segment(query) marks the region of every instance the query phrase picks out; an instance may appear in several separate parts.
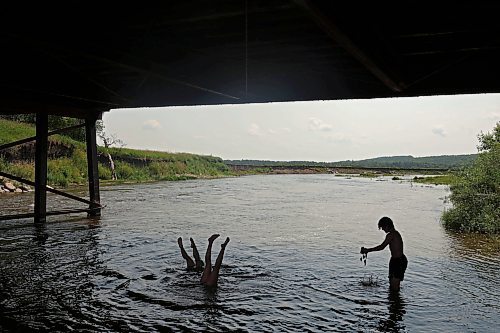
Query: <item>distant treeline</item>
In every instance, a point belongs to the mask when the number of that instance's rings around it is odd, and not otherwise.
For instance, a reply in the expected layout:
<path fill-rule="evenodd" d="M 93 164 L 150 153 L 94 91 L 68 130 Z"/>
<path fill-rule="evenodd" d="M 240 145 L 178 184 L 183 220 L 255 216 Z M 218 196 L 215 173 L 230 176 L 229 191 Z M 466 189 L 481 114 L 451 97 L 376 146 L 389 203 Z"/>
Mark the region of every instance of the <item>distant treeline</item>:
<path fill-rule="evenodd" d="M 295 167 L 301 166 L 308 167 L 349 167 L 372 168 L 416 169 L 459 169 L 465 166 L 472 164 L 478 154 L 469 154 L 467 155 L 448 155 L 421 157 L 403 156 L 381 157 L 356 161 L 352 160 L 333 162 L 294 161 L 277 161 L 255 160 L 224 160 L 225 164 L 232 165 L 260 166 L 263 167 L 284 166 Z"/>

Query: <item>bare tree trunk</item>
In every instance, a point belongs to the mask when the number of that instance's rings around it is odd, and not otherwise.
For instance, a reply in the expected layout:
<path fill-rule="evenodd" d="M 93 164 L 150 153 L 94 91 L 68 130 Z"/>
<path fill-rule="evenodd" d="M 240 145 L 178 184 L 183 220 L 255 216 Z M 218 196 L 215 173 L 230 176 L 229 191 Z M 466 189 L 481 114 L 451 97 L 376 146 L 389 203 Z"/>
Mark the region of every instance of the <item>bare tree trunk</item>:
<path fill-rule="evenodd" d="M 99 136 L 103 142 L 108 160 L 112 176 L 112 180 L 117 180 L 117 177 L 115 169 L 115 165 L 111 155 L 108 150 L 111 146 L 115 145 L 119 145 L 120 147 L 124 147 L 124 143 L 114 135 L 111 135 L 111 137 L 106 136 L 106 135 L 103 130 L 105 128 L 102 128 L 99 133 Z"/>
<path fill-rule="evenodd" d="M 110 155 L 108 151 L 106 154 L 108 159 L 112 175 L 112 180 L 117 180 L 117 176 L 116 174 L 114 162 L 112 158 L 111 153 Z"/>

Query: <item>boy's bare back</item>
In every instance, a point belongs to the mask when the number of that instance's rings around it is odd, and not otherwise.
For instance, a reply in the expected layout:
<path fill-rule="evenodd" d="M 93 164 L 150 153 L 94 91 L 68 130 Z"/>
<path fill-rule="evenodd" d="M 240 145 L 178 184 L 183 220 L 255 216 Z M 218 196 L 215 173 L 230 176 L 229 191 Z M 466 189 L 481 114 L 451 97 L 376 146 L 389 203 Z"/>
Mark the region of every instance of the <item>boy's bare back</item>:
<path fill-rule="evenodd" d="M 401 234 L 396 230 L 395 229 L 386 234 L 386 240 L 389 245 L 390 250 L 391 254 L 391 257 L 395 258 L 399 258 L 403 256 L 403 242 Z"/>

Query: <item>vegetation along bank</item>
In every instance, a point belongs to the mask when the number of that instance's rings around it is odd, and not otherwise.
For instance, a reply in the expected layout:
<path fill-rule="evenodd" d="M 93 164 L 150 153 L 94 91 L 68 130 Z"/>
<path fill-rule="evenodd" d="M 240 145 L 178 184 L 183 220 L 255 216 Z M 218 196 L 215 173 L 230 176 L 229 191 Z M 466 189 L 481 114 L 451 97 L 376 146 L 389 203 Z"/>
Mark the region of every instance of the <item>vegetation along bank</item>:
<path fill-rule="evenodd" d="M 217 157 L 183 153 L 170 153 L 114 147 L 107 148 L 98 146 L 99 160 L 99 177 L 104 183 L 139 182 L 166 180 L 178 180 L 221 177 L 232 175 L 230 169 L 221 159 Z M 68 136 L 56 135 L 49 137 L 48 185 L 62 187 L 87 184 L 87 171 L 86 148 L 84 142 Z M 32 142 L 5 150 L 0 152 L 0 171 L 34 181 L 34 156 L 35 144 Z M 36 135 L 34 124 L 0 119 L 0 145 Z M 117 180 L 113 181 L 108 154 L 113 157 L 114 170 Z"/>
<path fill-rule="evenodd" d="M 449 199 L 454 206 L 443 213 L 442 221 L 447 229 L 463 232 L 472 232 L 500 234 L 500 123 L 497 123 L 492 133 L 479 134 L 478 154 L 416 158 L 411 156 L 387 157 L 358 161 L 345 161 L 329 163 L 311 162 L 283 162 L 246 160 L 234 161 L 224 161 L 219 157 L 182 153 L 173 153 L 130 149 L 122 147 L 112 147 L 111 143 L 98 147 L 99 157 L 99 177 L 103 183 L 140 182 L 167 180 L 181 180 L 201 178 L 212 178 L 253 174 L 304 173 L 328 173 L 338 175 L 348 174 L 363 177 L 391 176 L 393 180 L 399 180 L 400 175 L 414 174 L 413 181 L 422 183 L 450 185 L 451 193 Z M 54 135 L 49 138 L 48 184 L 57 187 L 87 184 L 87 165 L 84 138 L 84 132 L 74 131 L 68 135 Z M 34 141 L 23 145 L 0 151 L 0 171 L 34 181 Z M 35 135 L 34 119 L 8 119 L 4 116 L 0 121 L 0 145 Z M 14 186 L 19 193 L 31 190 L 6 179 L 0 179 L 0 192 L 12 192 Z M 52 117 L 52 129 L 73 125 L 75 121 L 59 117 Z M 99 136 L 107 143 L 120 142 L 107 136 L 102 126 L 99 130 Z"/>

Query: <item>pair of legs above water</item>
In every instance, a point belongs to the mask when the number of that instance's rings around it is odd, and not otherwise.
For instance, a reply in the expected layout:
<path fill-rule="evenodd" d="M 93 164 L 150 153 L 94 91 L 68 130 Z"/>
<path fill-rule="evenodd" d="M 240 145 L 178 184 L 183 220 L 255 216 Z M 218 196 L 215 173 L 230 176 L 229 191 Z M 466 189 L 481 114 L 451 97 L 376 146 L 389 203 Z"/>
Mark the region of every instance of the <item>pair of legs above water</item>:
<path fill-rule="evenodd" d="M 206 253 L 205 258 L 206 264 L 205 268 L 201 277 L 201 283 L 208 286 L 216 286 L 217 284 L 219 273 L 223 258 L 226 246 L 230 240 L 228 236 L 225 241 L 221 246 L 221 249 L 215 263 L 213 270 L 211 263 L 211 251 L 214 240 L 220 236 L 219 234 L 213 234 L 208 240 L 209 244 L 208 244 Z"/>
<path fill-rule="evenodd" d="M 221 249 L 219 253 L 214 266 L 212 268 L 211 261 L 211 253 L 213 242 L 221 235 L 217 234 L 213 234 L 208 240 L 209 243 L 207 247 L 205 258 L 205 265 L 204 270 L 203 267 L 203 263 L 200 258 L 194 242 L 191 237 L 191 246 L 193 249 L 193 255 L 196 261 L 193 261 L 187 254 L 183 247 L 182 243 L 182 239 L 179 237 L 178 241 L 182 256 L 186 260 L 188 269 L 193 269 L 200 272 L 202 268 L 203 272 L 201 278 L 201 283 L 207 286 L 213 287 L 217 285 L 219 275 L 220 267 L 221 267 L 225 249 L 230 240 L 228 236 L 225 241 L 221 246 Z"/>
<path fill-rule="evenodd" d="M 200 257 L 200 256 L 193 239 L 191 238 L 190 237 L 191 247 L 193 250 L 193 256 L 195 259 L 195 261 L 188 255 L 183 246 L 182 238 L 180 236 L 178 239 L 178 243 L 181 250 L 182 257 L 186 260 L 188 270 L 202 271 L 204 266 L 204 264 Z"/>

